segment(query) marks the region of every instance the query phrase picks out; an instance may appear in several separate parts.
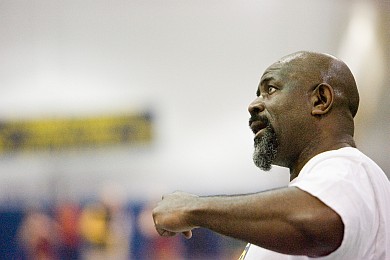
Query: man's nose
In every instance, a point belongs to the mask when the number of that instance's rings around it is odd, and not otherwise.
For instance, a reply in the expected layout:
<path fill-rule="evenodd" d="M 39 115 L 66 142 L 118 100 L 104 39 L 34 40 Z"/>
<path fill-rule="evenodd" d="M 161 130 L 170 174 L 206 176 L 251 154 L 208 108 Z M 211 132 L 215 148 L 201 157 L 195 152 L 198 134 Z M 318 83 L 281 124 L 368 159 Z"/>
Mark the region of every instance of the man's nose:
<path fill-rule="evenodd" d="M 261 112 L 265 109 L 264 104 L 261 97 L 257 97 L 256 99 L 249 104 L 248 110 L 251 115 L 260 113 Z"/>

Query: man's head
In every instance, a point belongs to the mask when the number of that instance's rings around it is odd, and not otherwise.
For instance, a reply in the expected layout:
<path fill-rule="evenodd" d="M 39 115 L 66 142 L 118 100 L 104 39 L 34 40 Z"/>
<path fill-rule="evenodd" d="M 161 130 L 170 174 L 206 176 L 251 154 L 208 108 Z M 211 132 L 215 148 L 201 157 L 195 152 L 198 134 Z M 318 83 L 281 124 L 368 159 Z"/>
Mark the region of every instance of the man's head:
<path fill-rule="evenodd" d="M 257 166 L 265 170 L 269 170 L 272 164 L 293 168 L 303 153 L 310 153 L 310 149 L 317 151 L 319 146 L 330 147 L 337 142 L 341 142 L 347 136 L 352 138 L 354 129 L 353 124 L 353 118 L 356 114 L 359 102 L 359 97 L 354 77 L 345 63 L 330 55 L 311 52 L 297 52 L 285 57 L 268 67 L 262 76 L 257 92 L 257 97 L 250 105 L 248 109 L 251 115 L 250 126 L 255 134 L 255 144 L 254 161 Z"/>

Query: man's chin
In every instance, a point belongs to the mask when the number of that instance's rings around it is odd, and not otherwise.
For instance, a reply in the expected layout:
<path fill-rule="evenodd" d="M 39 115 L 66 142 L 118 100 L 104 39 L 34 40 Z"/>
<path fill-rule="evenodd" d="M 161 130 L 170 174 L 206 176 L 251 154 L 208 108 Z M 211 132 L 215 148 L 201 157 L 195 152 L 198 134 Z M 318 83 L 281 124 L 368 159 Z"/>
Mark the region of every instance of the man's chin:
<path fill-rule="evenodd" d="M 263 169 L 263 171 L 267 171 L 267 172 L 271 170 L 273 166 L 274 165 L 270 165 L 269 167 Z"/>
<path fill-rule="evenodd" d="M 272 165 L 268 166 L 256 166 L 259 168 L 263 171 L 269 172 L 272 168 Z"/>
<path fill-rule="evenodd" d="M 260 138 L 255 138 L 253 158 L 255 165 L 259 168 L 264 171 L 270 171 L 277 154 L 277 150 L 278 144 L 277 140 L 276 135 L 271 126 L 267 126 L 262 137 Z"/>
<path fill-rule="evenodd" d="M 253 160 L 255 165 L 260 169 L 264 171 L 270 171 L 272 167 L 272 165 L 269 161 L 269 160 L 262 158 L 259 159 L 254 156 Z"/>

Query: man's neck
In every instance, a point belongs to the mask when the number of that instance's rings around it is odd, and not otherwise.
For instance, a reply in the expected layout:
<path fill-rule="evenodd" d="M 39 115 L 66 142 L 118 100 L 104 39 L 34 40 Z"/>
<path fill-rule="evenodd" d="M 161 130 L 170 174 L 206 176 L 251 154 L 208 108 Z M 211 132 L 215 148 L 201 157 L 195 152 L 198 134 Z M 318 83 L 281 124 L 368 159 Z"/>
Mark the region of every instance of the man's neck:
<path fill-rule="evenodd" d="M 321 145 L 317 143 L 317 140 L 312 141 L 316 144 L 310 143 L 306 147 L 302 152 L 299 157 L 295 164 L 290 167 L 290 182 L 297 177 L 304 166 L 310 159 L 319 154 L 328 151 L 335 150 L 346 147 L 356 147 L 355 143 L 352 136 L 347 135 L 337 140 L 328 141 L 326 142 L 322 142 Z"/>

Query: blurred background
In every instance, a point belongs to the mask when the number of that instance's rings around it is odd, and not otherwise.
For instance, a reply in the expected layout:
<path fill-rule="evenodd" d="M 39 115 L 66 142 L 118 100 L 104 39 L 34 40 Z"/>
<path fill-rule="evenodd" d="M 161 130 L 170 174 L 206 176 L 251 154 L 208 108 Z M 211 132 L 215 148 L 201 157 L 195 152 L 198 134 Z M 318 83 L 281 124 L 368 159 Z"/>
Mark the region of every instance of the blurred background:
<path fill-rule="evenodd" d="M 301 49 L 329 53 L 342 59 L 349 65 L 357 80 L 361 97 L 361 103 L 356 122 L 356 138 L 359 148 L 377 162 L 390 175 L 390 107 L 388 103 L 390 96 L 390 0 L 273 0 L 225 0 L 164 0 L 0 0 L 0 259 L 237 259 L 244 247 L 242 242 L 199 229 L 195 231 L 193 239 L 185 240 L 180 237 L 160 239 L 154 230 L 150 211 L 164 193 L 181 190 L 202 195 L 248 193 L 287 185 L 289 176 L 286 169 L 275 167 L 267 173 L 258 170 L 252 163 L 253 136 L 248 126 L 247 106 L 254 99 L 258 82 L 265 68 L 281 57 Z"/>

